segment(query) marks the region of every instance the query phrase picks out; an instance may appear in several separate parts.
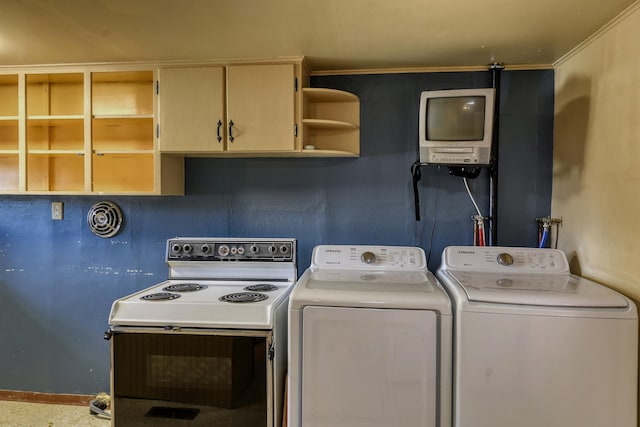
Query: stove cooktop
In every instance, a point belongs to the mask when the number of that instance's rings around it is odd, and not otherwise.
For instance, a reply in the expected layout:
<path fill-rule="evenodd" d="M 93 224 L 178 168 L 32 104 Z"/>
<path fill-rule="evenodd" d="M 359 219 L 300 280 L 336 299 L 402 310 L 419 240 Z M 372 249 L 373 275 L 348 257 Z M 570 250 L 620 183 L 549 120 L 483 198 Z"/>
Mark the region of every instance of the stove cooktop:
<path fill-rule="evenodd" d="M 218 328 L 269 329 L 273 327 L 274 312 L 282 303 L 286 304 L 294 282 L 274 282 L 220 281 L 212 282 L 202 281 L 195 283 L 200 289 L 192 290 L 194 281 L 168 280 L 117 300 L 112 305 L 109 323 L 114 326 L 196 327 Z"/>
<path fill-rule="evenodd" d="M 170 329 L 183 327 L 241 329 L 273 329 L 276 311 L 287 303 L 289 294 L 296 279 L 296 241 L 292 239 L 182 238 L 176 237 L 167 241 L 166 260 L 169 267 L 169 276 L 167 280 L 117 300 L 112 305 L 108 323 L 113 326 L 128 326 L 161 327 Z"/>

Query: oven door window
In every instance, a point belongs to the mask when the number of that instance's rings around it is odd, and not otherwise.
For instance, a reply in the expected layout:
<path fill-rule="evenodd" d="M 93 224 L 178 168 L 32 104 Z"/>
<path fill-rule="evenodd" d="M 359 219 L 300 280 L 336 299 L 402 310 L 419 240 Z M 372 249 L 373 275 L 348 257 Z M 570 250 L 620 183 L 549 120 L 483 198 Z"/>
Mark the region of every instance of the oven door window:
<path fill-rule="evenodd" d="M 153 425 L 154 427 L 183 425 L 236 426 L 266 426 L 268 417 L 267 392 L 267 373 L 270 368 L 270 362 L 267 356 L 267 337 L 211 335 L 137 333 L 117 333 L 112 337 L 113 365 L 113 416 L 115 426 Z"/>

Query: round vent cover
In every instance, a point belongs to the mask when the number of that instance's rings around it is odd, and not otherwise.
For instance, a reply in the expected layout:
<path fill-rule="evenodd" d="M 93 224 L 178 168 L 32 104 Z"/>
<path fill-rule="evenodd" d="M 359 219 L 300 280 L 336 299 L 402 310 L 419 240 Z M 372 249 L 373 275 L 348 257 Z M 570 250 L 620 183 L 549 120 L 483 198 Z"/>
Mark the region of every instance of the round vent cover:
<path fill-rule="evenodd" d="M 92 206 L 88 213 L 87 218 L 88 225 L 91 231 L 96 235 L 103 238 L 110 238 L 117 234 L 121 227 L 123 218 L 122 213 L 118 206 L 114 203 L 109 201 L 101 201 Z"/>

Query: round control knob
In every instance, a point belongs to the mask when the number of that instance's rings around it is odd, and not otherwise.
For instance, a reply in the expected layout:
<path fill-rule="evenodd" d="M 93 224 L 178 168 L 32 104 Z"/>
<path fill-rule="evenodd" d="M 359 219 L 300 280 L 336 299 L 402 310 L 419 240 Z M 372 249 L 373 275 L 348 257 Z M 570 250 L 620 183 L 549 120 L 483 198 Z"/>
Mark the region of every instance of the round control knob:
<path fill-rule="evenodd" d="M 206 244 L 205 244 L 201 246 L 201 249 L 202 253 L 207 254 L 210 252 L 210 246 Z"/>
<path fill-rule="evenodd" d="M 181 246 L 178 244 L 173 244 L 171 249 L 173 253 L 179 253 L 181 250 Z"/>
<path fill-rule="evenodd" d="M 251 245 L 249 248 L 250 253 L 255 254 L 259 252 L 259 250 L 258 246 L 254 245 Z"/>
<path fill-rule="evenodd" d="M 280 251 L 281 253 L 286 254 L 288 251 L 288 247 L 285 245 L 284 245 L 280 247 Z"/>
<path fill-rule="evenodd" d="M 192 250 L 192 246 L 189 244 L 185 244 L 183 247 L 184 252 L 186 253 L 190 253 Z"/>
<path fill-rule="evenodd" d="M 268 247 L 268 248 L 269 253 L 273 253 L 272 254 L 276 252 L 277 250 L 276 246 L 272 245 Z"/>
<path fill-rule="evenodd" d="M 225 245 L 222 245 L 218 247 L 218 254 L 221 256 L 226 256 L 229 254 L 230 250 L 229 246 Z"/>
<path fill-rule="evenodd" d="M 367 264 L 372 264 L 376 262 L 376 255 L 373 253 L 368 251 L 363 253 L 362 252 L 361 258 L 362 262 L 366 263 Z"/>
<path fill-rule="evenodd" d="M 501 287 L 505 287 L 507 288 L 512 286 L 513 284 L 513 280 L 511 279 L 506 278 L 504 279 L 500 279 L 496 281 L 497 285 Z"/>
<path fill-rule="evenodd" d="M 509 266 L 513 264 L 514 263 L 514 259 L 513 258 L 510 254 L 506 253 L 501 253 L 497 256 L 497 260 L 498 264 L 505 266 Z"/>

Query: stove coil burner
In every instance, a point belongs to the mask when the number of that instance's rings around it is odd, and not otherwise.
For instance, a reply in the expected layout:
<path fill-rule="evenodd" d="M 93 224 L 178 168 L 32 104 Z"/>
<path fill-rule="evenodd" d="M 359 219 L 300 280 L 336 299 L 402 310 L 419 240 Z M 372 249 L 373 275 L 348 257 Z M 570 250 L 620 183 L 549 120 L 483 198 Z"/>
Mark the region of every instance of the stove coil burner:
<path fill-rule="evenodd" d="M 163 288 L 161 288 L 165 291 L 172 292 L 192 292 L 202 290 L 208 286 L 195 283 L 182 283 L 180 284 L 175 284 L 169 285 Z"/>
<path fill-rule="evenodd" d="M 243 288 L 245 291 L 260 292 L 267 292 L 276 290 L 279 288 L 275 285 L 271 284 L 264 283 L 266 284 L 260 284 L 250 285 Z"/>
<path fill-rule="evenodd" d="M 263 301 L 269 297 L 264 294 L 256 292 L 241 292 L 224 295 L 218 299 L 223 302 L 238 303 L 247 303 Z"/>
<path fill-rule="evenodd" d="M 161 301 L 177 299 L 181 296 L 178 294 L 167 292 L 157 292 L 159 293 L 154 293 L 150 294 L 140 297 L 140 299 L 148 301 Z"/>

